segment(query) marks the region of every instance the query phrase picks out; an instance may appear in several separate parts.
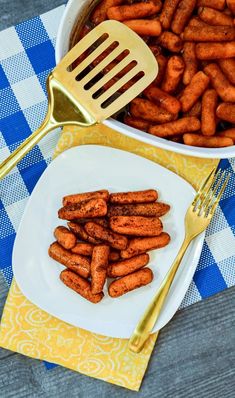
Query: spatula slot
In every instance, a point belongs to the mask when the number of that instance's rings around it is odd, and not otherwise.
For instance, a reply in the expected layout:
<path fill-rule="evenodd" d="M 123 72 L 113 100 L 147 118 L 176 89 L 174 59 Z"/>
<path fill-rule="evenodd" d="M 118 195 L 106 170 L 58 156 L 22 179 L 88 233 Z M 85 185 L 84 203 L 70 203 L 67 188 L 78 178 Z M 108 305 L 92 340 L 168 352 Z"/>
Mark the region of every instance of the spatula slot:
<path fill-rule="evenodd" d="M 129 50 L 124 50 L 113 59 L 106 65 L 103 67 L 104 61 L 101 68 L 103 69 L 97 68 L 97 74 L 94 75 L 95 70 L 96 72 L 96 67 L 93 69 L 93 73 L 91 74 L 91 78 L 84 86 L 84 90 L 89 90 L 95 84 L 105 75 L 106 75 L 112 71 L 115 67 L 129 55 Z M 119 78 L 123 76 L 126 72 L 135 66 L 138 63 L 135 61 L 133 61 L 128 64 L 129 69 L 127 70 L 127 66 L 122 69 L 121 71 L 117 72 L 116 76 Z M 96 65 L 97 67 L 106 57 L 103 59 Z M 109 55 L 108 53 L 107 56 Z"/>
<path fill-rule="evenodd" d="M 93 62 L 93 66 L 97 66 L 98 65 L 110 54 L 119 46 L 119 42 L 117 41 L 115 41 L 105 50 L 96 58 L 95 58 Z"/>
<path fill-rule="evenodd" d="M 98 48 L 102 43 L 109 38 L 109 34 L 105 33 L 104 33 L 93 43 L 84 51 L 80 54 L 77 54 L 77 58 L 75 58 L 73 62 L 67 67 L 67 71 L 72 72 L 84 59 Z"/>
<path fill-rule="evenodd" d="M 103 93 L 113 86 L 117 81 L 123 77 L 129 72 L 137 65 L 137 61 L 131 61 L 131 62 L 113 76 L 100 88 L 94 93 L 93 92 L 92 98 L 95 99 L 99 98 Z M 109 76 L 108 75 L 110 72 L 117 64 L 115 61 L 114 64 L 110 70 L 106 70 L 99 79 L 105 75 Z M 86 89 L 93 87 L 91 86 Z M 97 81 L 93 82 L 96 83 Z"/>
<path fill-rule="evenodd" d="M 108 107 L 110 105 L 116 100 L 123 94 L 126 92 L 144 76 L 146 74 L 142 71 L 140 72 L 139 72 L 131 79 L 116 91 L 110 95 L 110 97 L 106 99 L 102 104 L 101 102 L 101 108 L 104 109 Z M 112 82 L 109 83 L 112 84 L 108 87 L 107 91 L 119 80 L 117 79 L 112 79 Z M 105 89 L 103 92 L 106 91 Z"/>
<path fill-rule="evenodd" d="M 92 61 L 92 63 L 87 66 L 83 69 L 81 71 L 75 78 L 76 81 L 81 81 L 89 72 L 95 68 L 107 57 L 118 47 L 119 43 L 116 41 L 109 45 L 107 49 L 106 49 L 96 58 Z M 92 78 L 96 79 L 96 75 Z M 86 56 L 89 55 L 87 52 Z M 89 84 L 89 83 L 90 82 L 86 83 Z M 94 80 L 94 82 L 93 85 L 95 82 Z"/>

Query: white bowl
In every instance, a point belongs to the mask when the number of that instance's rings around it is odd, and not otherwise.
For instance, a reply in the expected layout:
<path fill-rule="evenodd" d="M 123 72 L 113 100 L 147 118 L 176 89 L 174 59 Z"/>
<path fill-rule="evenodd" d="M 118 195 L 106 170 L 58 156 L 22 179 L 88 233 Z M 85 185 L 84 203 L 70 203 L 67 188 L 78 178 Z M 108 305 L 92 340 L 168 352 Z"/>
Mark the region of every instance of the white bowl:
<path fill-rule="evenodd" d="M 235 157 L 235 146 L 223 148 L 205 148 L 193 147 L 159 138 L 126 125 L 111 118 L 109 118 L 102 123 L 123 134 L 156 147 L 190 156 L 206 158 L 222 158 Z M 84 24 L 88 10 L 92 10 L 94 6 L 99 1 L 95 0 L 69 0 L 60 23 L 56 44 L 56 63 L 58 63 L 68 51 L 70 41 L 71 33 L 75 24 Z"/>

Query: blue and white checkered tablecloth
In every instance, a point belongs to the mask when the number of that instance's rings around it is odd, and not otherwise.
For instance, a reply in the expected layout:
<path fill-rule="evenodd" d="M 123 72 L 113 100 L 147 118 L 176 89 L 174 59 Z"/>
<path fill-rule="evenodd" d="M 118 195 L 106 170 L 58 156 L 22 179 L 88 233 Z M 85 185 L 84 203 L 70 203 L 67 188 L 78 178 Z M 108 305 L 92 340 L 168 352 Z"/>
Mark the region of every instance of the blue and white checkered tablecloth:
<path fill-rule="evenodd" d="M 45 83 L 48 74 L 55 64 L 54 47 L 58 25 L 65 6 L 61 6 L 47 13 L 0 32 L 0 162 L 4 159 L 33 131 L 38 127 L 46 112 L 47 102 Z M 217 212 L 206 233 L 206 237 L 198 267 L 181 307 L 182 308 L 221 291 L 235 284 L 235 159 L 220 161 L 220 167 L 229 170 L 232 174 L 229 184 L 224 194 Z M 11 172 L 0 184 L 0 269 L 9 285 L 12 279 L 12 249 L 18 226 L 28 199 L 38 179 L 49 163 L 58 138 L 58 132 L 53 132 L 43 139 Z"/>

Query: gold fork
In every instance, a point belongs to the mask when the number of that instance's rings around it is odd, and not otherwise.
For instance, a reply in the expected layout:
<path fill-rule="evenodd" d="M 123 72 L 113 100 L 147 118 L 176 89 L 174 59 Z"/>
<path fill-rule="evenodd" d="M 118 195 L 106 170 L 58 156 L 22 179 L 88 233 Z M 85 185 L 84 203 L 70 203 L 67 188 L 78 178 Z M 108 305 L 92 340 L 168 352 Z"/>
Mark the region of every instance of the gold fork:
<path fill-rule="evenodd" d="M 185 238 L 177 256 L 168 272 L 162 282 L 154 297 L 137 325 L 129 341 L 129 349 L 132 351 L 137 353 L 141 351 L 153 328 L 161 312 L 162 307 L 165 301 L 174 278 L 183 257 L 191 241 L 198 235 L 206 229 L 210 222 L 216 209 L 220 199 L 227 185 L 230 175 L 229 173 L 223 172 L 220 170 L 215 174 L 215 167 L 208 176 L 196 195 L 192 203 L 188 209 L 185 218 Z"/>

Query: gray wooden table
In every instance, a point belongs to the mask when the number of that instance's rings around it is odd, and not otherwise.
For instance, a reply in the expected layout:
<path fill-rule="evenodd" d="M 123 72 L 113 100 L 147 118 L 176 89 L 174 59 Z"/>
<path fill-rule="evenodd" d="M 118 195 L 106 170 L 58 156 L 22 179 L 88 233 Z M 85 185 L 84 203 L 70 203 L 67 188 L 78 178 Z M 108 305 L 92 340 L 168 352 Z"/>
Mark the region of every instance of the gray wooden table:
<path fill-rule="evenodd" d="M 235 398 L 235 310 L 234 299 L 235 287 L 211 298 L 198 303 L 177 313 L 173 320 L 162 330 L 153 354 L 138 397 L 171 398 Z M 111 396 L 113 398 L 138 396 L 136 393 L 90 378 L 60 367 L 47 371 L 43 363 L 0 348 L 0 398 L 8 398 L 12 397 L 23 398 L 36 398 L 43 397 L 47 398 L 82 397 L 88 398 L 93 397 L 103 398 Z M 47 11 L 63 3 L 63 0 L 0 0 L 0 30 L 26 19 Z M 0 274 L 0 315 L 7 295 L 7 287 L 4 280 Z"/>

